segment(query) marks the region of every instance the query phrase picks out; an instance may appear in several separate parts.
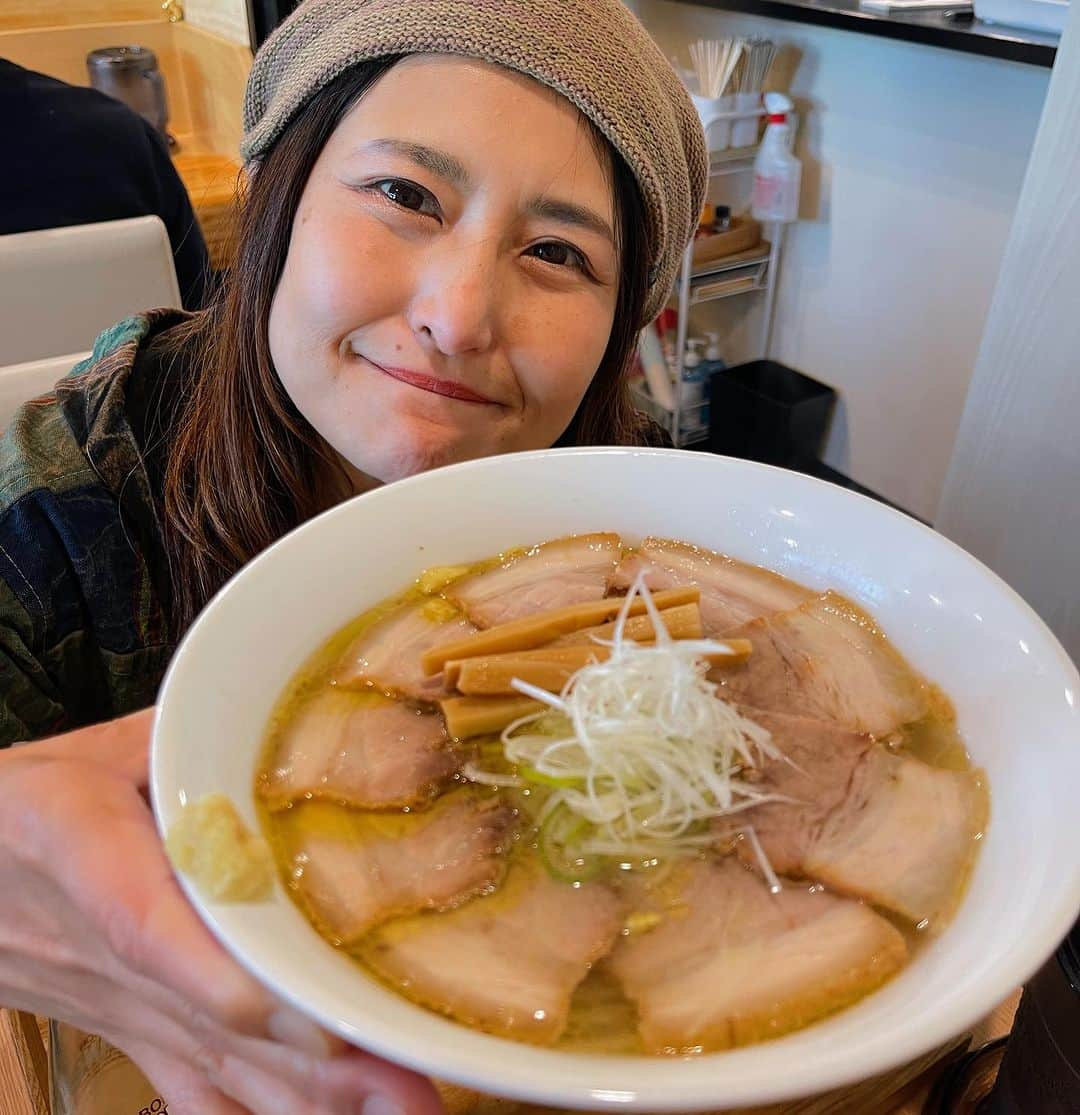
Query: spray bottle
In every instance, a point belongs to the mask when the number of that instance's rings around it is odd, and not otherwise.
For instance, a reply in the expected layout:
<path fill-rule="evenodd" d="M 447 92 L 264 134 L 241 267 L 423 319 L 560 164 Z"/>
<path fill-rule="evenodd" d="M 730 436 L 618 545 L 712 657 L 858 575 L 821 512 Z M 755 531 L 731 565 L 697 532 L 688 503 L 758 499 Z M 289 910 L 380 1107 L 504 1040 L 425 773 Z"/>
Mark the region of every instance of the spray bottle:
<path fill-rule="evenodd" d="M 782 93 L 770 92 L 764 98 L 767 114 L 767 127 L 754 166 L 754 178 L 752 194 L 752 216 L 763 222 L 791 222 L 797 219 L 801 177 L 801 164 L 793 154 L 789 116 L 793 106 L 789 98 Z"/>

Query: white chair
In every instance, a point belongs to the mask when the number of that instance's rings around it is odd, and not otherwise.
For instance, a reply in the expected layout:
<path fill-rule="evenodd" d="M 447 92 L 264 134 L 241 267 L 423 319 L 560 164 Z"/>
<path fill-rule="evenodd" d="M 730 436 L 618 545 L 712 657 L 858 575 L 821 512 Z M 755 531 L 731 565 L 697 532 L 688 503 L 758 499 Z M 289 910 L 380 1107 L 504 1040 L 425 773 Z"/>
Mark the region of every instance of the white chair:
<path fill-rule="evenodd" d="M 90 349 L 99 332 L 130 314 L 157 307 L 180 307 L 181 302 L 171 247 L 164 224 L 156 215 L 0 236 L 0 366 L 23 363 Z"/>
<path fill-rule="evenodd" d="M 7 366 L 0 368 L 0 433 L 5 430 L 15 412 L 24 402 L 50 391 L 57 381 L 63 377 L 81 360 L 88 356 L 88 351 Z"/>

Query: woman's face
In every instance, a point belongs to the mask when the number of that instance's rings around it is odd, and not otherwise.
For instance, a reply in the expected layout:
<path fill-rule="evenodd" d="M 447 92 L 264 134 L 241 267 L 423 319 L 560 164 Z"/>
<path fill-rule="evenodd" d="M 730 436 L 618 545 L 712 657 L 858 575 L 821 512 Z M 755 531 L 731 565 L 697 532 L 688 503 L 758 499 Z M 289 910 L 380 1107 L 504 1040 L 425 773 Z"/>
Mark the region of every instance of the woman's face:
<path fill-rule="evenodd" d="M 268 323 L 271 353 L 282 383 L 300 412 L 347 463 L 356 481 L 390 481 L 447 463 L 505 452 L 550 446 L 567 427 L 605 351 L 613 320 L 618 278 L 614 203 L 609 177 L 583 119 L 568 101 L 533 80 L 480 61 L 429 55 L 409 57 L 388 71 L 348 113 L 321 152 L 302 196 Z"/>

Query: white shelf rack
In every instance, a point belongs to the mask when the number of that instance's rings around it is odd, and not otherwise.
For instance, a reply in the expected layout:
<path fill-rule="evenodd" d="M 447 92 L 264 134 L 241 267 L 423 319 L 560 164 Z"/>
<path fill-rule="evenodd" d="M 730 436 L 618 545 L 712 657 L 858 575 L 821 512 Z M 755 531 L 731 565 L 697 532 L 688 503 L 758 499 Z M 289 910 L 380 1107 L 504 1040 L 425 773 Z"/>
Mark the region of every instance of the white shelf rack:
<path fill-rule="evenodd" d="M 780 263 L 784 225 L 775 221 L 764 226 L 765 242 L 759 255 L 742 253 L 731 259 L 719 259 L 694 267 L 692 242 L 685 250 L 676 291 L 678 306 L 674 400 L 674 408 L 669 411 L 651 397 L 643 386 L 635 386 L 633 392 L 636 404 L 668 430 L 675 448 L 702 442 L 708 435 L 708 426 L 699 419 L 708 403 L 704 402 L 682 407 L 680 389 L 691 307 L 724 298 L 755 293 L 764 293 L 759 346 L 761 357 L 767 357 L 770 347 L 776 284 Z M 758 146 L 713 152 L 710 157 L 710 182 L 719 177 L 752 171 Z M 732 117 L 749 115 L 733 113 Z"/>

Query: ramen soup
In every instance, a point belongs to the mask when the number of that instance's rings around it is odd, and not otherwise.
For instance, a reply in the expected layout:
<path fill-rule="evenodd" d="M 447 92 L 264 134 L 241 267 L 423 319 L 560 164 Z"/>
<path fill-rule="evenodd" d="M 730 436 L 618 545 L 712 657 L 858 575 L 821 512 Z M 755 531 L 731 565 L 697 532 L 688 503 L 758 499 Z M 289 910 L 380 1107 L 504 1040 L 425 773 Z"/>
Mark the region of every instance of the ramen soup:
<path fill-rule="evenodd" d="M 855 1002 L 890 980 L 949 918 L 960 900 L 988 815 L 988 790 L 964 751 L 947 698 L 906 662 L 867 613 L 833 591 L 817 592 L 764 570 L 684 543 L 652 538 L 630 548 L 615 534 L 600 533 L 551 541 L 469 565 L 430 569 L 406 590 L 346 625 L 301 671 L 276 707 L 256 782 L 264 830 L 291 895 L 321 934 L 379 980 L 416 1003 L 475 1028 L 525 1042 L 594 1052 L 676 1054 L 727 1049 L 793 1031 Z"/>

